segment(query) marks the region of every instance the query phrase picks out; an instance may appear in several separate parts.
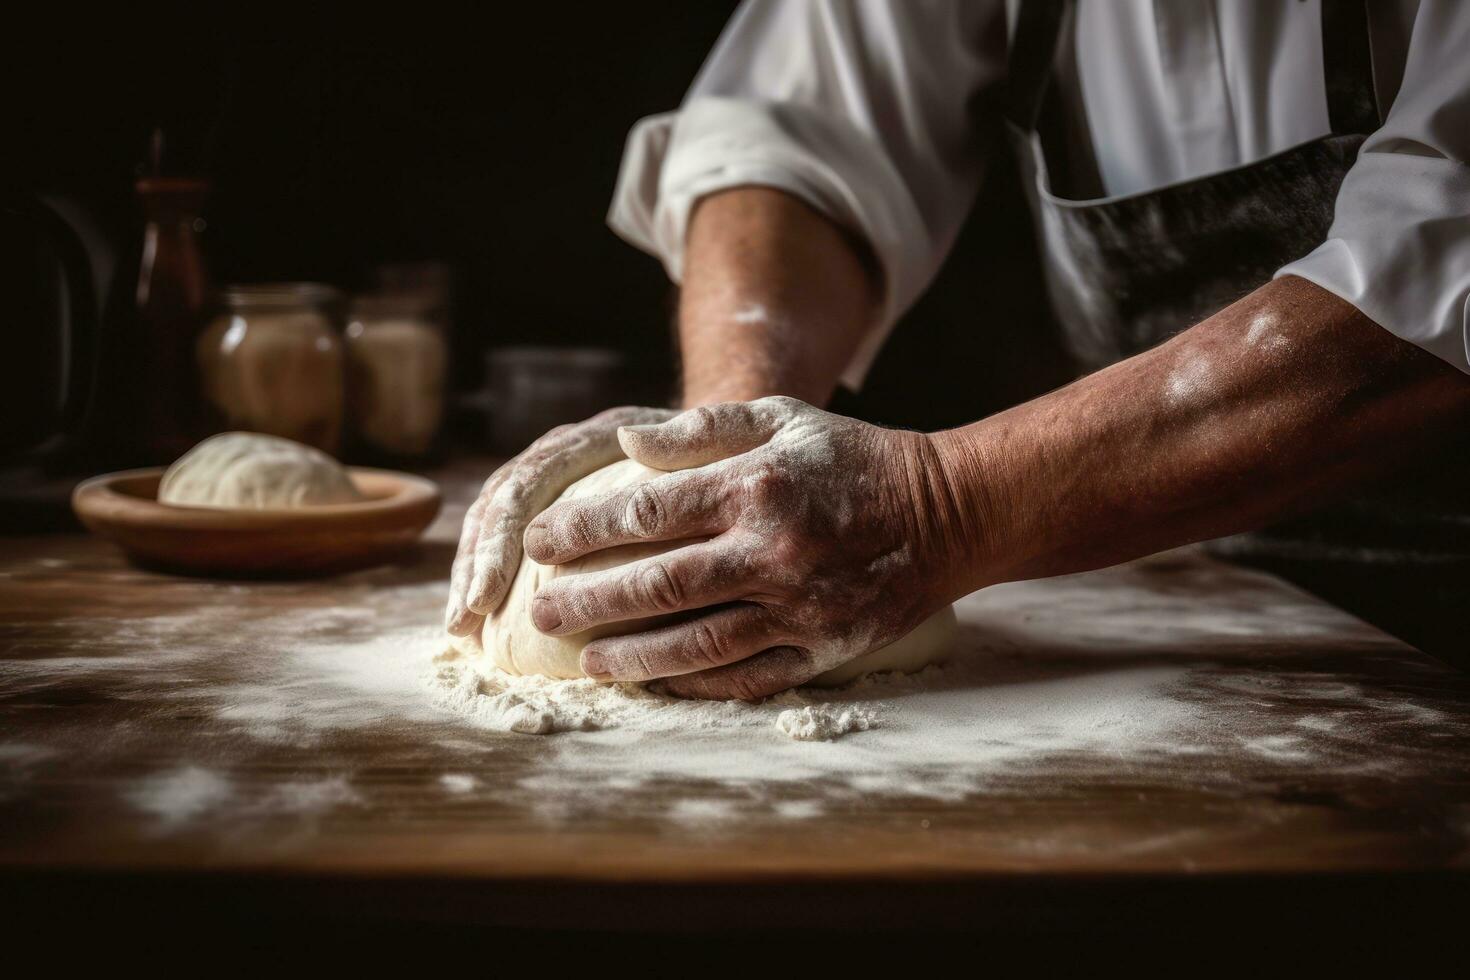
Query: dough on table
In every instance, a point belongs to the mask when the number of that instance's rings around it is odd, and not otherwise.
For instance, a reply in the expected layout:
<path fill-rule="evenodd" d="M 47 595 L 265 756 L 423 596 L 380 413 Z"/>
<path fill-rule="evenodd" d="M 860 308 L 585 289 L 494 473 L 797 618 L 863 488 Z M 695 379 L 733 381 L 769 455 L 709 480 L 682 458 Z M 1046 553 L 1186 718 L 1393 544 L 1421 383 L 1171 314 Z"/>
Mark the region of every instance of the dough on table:
<path fill-rule="evenodd" d="M 210 437 L 188 451 L 167 469 L 160 483 L 157 501 L 172 505 L 243 509 L 280 509 L 356 502 L 364 499 L 343 466 L 321 450 L 279 437 L 249 432 L 227 432 Z"/>
<path fill-rule="evenodd" d="M 497 666 L 512 674 L 535 674 L 564 679 L 583 678 L 579 659 L 583 647 L 594 638 L 648 629 L 674 617 L 662 616 L 610 624 L 567 636 L 547 636 L 535 628 L 530 616 L 530 604 L 539 587 L 555 578 L 603 570 L 672 550 L 682 542 L 661 542 L 614 547 L 561 566 L 544 566 L 524 557 L 502 605 L 486 622 L 479 635 L 449 640 L 453 648 L 472 657 L 486 652 Z M 809 683 L 820 686 L 834 686 L 875 671 L 913 672 L 946 657 L 953 643 L 957 625 L 952 607 L 946 607 L 899 640 L 820 675 Z M 591 474 L 568 488 L 558 500 L 591 496 L 638 484 L 665 474 L 631 460 L 622 460 Z"/>

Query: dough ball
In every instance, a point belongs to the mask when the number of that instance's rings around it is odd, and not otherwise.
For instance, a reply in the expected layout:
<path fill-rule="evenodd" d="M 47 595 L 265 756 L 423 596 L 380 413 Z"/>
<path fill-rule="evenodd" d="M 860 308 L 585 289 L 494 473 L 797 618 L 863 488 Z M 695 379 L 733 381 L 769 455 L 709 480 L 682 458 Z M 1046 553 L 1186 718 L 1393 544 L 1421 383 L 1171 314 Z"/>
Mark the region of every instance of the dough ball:
<path fill-rule="evenodd" d="M 567 636 L 550 637 L 537 630 L 530 617 L 530 603 L 539 588 L 554 578 L 603 570 L 672 550 L 683 542 L 659 542 L 614 547 L 562 566 L 544 566 L 524 557 L 501 607 L 486 622 L 480 636 L 450 641 L 458 650 L 473 655 L 486 652 L 497 666 L 512 674 L 535 674 L 564 679 L 581 678 L 580 655 L 585 644 L 598 637 L 639 631 L 678 617 L 664 616 L 611 624 Z M 952 607 L 946 607 L 900 640 L 816 677 L 810 684 L 833 687 L 874 671 L 915 671 L 944 657 L 952 645 L 957 626 Z M 628 459 L 605 467 L 569 487 L 558 500 L 592 496 L 635 485 L 665 474 Z"/>
<path fill-rule="evenodd" d="M 342 465 L 320 450 L 282 438 L 257 433 L 233 432 L 212 436 L 191 449 L 167 469 L 159 485 L 158 502 L 171 505 L 241 509 L 280 509 L 357 502 L 364 498 Z"/>

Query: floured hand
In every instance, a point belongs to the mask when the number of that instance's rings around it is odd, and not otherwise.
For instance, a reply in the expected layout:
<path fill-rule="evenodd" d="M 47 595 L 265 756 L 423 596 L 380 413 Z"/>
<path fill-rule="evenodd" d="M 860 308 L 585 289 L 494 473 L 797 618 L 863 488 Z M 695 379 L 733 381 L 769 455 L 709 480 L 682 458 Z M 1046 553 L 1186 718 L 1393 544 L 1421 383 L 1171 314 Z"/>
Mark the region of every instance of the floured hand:
<path fill-rule="evenodd" d="M 900 637 L 949 601 L 960 544 L 955 541 L 953 510 L 936 454 L 924 434 L 881 428 L 819 410 L 794 399 L 774 397 L 696 408 L 663 423 L 628 425 L 617 433 L 624 453 L 649 467 L 678 471 L 636 487 L 553 505 L 528 525 L 525 552 L 542 564 L 561 564 L 605 548 L 637 542 L 690 540 L 686 546 L 617 568 L 559 579 L 543 587 L 532 604 L 532 619 L 541 632 L 561 636 L 611 622 L 682 612 L 692 616 L 671 626 L 592 641 L 582 652 L 582 668 L 589 676 L 622 681 L 663 680 L 665 690 L 684 696 L 755 699 L 793 686 Z"/>
<path fill-rule="evenodd" d="M 574 481 L 624 456 L 616 437 L 620 426 L 655 423 L 673 417 L 672 410 L 638 407 L 614 408 L 583 422 L 555 428 L 491 474 L 465 518 L 451 577 L 450 595 L 446 612 L 446 630 L 452 635 L 465 636 L 475 632 L 502 601 L 521 560 L 523 533 L 528 523 Z"/>

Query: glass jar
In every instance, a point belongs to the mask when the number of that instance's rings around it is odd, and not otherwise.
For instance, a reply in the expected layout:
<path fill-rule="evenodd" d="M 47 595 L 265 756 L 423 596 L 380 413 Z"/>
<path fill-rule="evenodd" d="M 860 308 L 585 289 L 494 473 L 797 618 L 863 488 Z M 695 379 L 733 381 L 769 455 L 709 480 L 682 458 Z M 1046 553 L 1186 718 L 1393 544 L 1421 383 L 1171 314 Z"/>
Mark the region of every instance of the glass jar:
<path fill-rule="evenodd" d="M 348 370 L 348 420 L 354 443 L 368 455 L 390 459 L 416 459 L 428 455 L 434 447 L 444 415 L 448 351 L 442 328 L 436 323 L 420 297 L 410 294 L 382 294 L 356 297 L 345 333 Z"/>
<path fill-rule="evenodd" d="M 311 283 L 284 283 L 229 287 L 222 296 L 223 311 L 199 338 L 198 353 L 206 394 L 228 428 L 272 434 L 310 445 L 335 455 L 340 449 L 344 412 L 344 350 L 338 327 L 341 295 L 329 286 Z"/>

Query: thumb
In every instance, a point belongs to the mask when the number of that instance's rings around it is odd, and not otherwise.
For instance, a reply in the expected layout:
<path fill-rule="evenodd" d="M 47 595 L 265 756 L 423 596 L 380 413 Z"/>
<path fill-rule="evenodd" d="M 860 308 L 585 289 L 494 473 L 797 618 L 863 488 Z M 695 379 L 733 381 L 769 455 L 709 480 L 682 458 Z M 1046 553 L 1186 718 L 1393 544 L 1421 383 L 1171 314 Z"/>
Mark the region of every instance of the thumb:
<path fill-rule="evenodd" d="M 730 402 L 694 408 L 660 424 L 624 426 L 618 429 L 619 443 L 627 456 L 649 467 L 668 471 L 701 466 L 740 454 L 764 443 L 790 418 L 801 403 L 789 398 L 771 397 L 749 402 Z"/>

